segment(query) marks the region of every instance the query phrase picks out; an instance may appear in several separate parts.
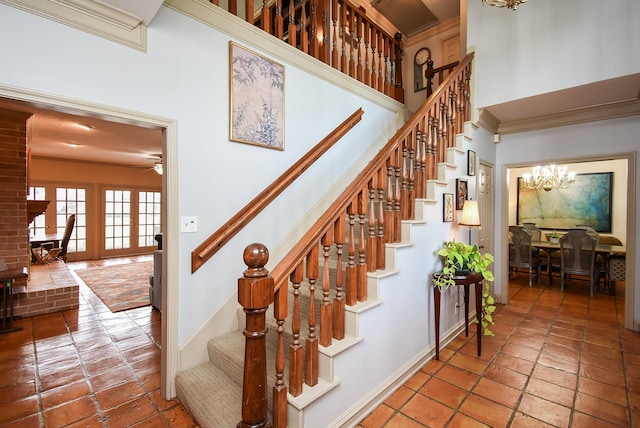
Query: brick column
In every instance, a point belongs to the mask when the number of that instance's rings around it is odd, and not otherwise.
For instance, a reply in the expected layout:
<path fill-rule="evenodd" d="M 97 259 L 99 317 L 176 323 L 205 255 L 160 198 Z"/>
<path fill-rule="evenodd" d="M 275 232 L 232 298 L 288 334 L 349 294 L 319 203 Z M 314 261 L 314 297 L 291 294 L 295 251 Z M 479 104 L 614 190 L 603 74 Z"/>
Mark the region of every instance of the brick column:
<path fill-rule="evenodd" d="M 0 258 L 4 259 L 10 269 L 26 267 L 30 258 L 27 218 L 27 206 L 26 202 L 27 190 L 27 151 L 28 125 L 30 121 L 31 113 L 20 112 L 0 109 Z"/>

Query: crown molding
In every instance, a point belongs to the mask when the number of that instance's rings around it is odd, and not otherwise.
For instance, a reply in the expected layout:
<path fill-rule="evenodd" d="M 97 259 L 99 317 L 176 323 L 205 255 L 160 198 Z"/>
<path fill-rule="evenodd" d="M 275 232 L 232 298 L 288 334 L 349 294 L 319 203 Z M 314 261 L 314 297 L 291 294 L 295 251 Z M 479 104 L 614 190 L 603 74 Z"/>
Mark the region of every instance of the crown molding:
<path fill-rule="evenodd" d="M 500 123 L 496 133 L 503 135 L 571 125 L 638 115 L 640 115 L 640 100 L 634 99 L 577 109 L 513 121 Z"/>
<path fill-rule="evenodd" d="M 578 124 L 619 118 L 631 116 L 640 115 L 640 99 L 633 99 L 605 104 L 549 114 L 506 122 L 500 122 L 487 108 L 482 108 L 478 109 L 479 117 L 476 123 L 479 126 L 494 134 L 504 135 Z"/>
<path fill-rule="evenodd" d="M 25 11 L 62 24 L 127 46 L 145 52 L 147 43 L 146 36 L 146 26 L 142 24 L 141 18 L 97 0 L 0 0 L 0 3 Z"/>

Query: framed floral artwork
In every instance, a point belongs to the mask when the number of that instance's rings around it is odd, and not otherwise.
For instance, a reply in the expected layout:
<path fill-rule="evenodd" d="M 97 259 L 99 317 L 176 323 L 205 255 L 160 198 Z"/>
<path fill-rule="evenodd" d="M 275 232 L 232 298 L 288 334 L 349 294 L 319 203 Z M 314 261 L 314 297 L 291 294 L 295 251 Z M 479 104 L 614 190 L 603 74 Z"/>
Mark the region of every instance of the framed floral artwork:
<path fill-rule="evenodd" d="M 464 201 L 468 198 L 468 181 L 463 179 L 456 179 L 456 210 L 462 210 L 464 205 Z"/>
<path fill-rule="evenodd" d="M 468 150 L 467 175 L 471 176 L 475 176 L 476 174 L 476 152 L 471 150 Z"/>
<path fill-rule="evenodd" d="M 443 193 L 443 222 L 453 222 L 454 212 L 454 199 L 452 193 Z"/>
<path fill-rule="evenodd" d="M 230 140 L 284 151 L 284 69 L 282 65 L 234 43 L 230 41 Z"/>

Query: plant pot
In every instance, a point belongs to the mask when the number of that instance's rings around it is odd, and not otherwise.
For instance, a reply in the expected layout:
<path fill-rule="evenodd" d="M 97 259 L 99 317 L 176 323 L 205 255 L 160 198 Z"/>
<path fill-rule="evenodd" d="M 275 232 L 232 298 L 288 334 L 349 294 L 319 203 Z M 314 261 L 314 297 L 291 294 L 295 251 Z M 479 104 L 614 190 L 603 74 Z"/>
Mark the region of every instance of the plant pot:
<path fill-rule="evenodd" d="M 470 270 L 466 269 L 462 269 L 464 270 L 456 270 L 455 272 L 455 276 L 468 276 L 470 274 Z"/>
<path fill-rule="evenodd" d="M 551 237 L 550 240 L 550 242 L 555 244 L 559 243 L 559 238 L 557 237 Z"/>

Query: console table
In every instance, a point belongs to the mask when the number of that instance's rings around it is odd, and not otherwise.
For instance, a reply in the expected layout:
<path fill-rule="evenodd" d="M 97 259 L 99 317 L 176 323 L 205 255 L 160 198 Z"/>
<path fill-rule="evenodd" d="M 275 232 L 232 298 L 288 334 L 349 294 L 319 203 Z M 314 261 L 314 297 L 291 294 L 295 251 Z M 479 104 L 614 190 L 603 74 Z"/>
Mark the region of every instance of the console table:
<path fill-rule="evenodd" d="M 16 279 L 24 278 L 28 278 L 27 268 L 18 268 L 16 269 L 8 269 L 0 272 L 0 288 L 2 291 L 2 297 L 0 303 L 0 308 L 2 311 L 2 317 L 0 321 L 0 333 L 4 333 L 22 330 L 22 327 L 11 326 L 14 318 L 14 311 L 13 288 Z"/>
<path fill-rule="evenodd" d="M 482 284 L 483 278 L 480 273 L 470 273 L 469 275 L 452 277 L 456 286 L 464 286 L 464 301 L 465 323 L 465 334 L 468 338 L 469 330 L 468 326 L 469 304 L 469 292 L 471 283 L 475 285 L 477 331 L 476 335 L 477 343 L 477 355 L 481 356 L 482 323 L 481 325 L 482 303 Z M 441 295 L 440 287 L 434 286 L 435 327 L 436 345 L 436 360 L 439 360 L 439 350 L 440 346 L 439 342 L 440 334 L 440 317 Z M 439 274 L 435 272 L 434 277 Z"/>

